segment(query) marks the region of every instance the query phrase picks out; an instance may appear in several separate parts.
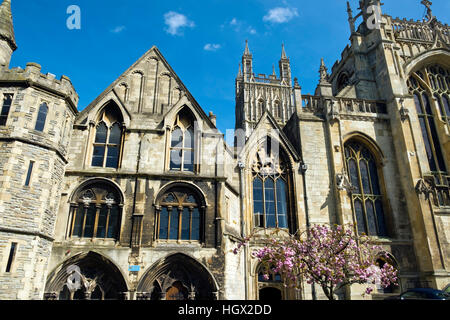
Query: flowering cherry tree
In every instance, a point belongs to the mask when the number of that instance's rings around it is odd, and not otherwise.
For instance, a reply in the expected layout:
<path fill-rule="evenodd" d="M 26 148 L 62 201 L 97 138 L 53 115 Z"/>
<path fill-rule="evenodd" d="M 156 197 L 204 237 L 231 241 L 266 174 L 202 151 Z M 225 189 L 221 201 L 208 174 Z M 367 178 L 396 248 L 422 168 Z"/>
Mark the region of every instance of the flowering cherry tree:
<path fill-rule="evenodd" d="M 370 237 L 355 235 L 353 225 L 343 226 L 337 225 L 332 227 L 324 225 L 314 225 L 305 232 L 285 238 L 269 236 L 267 243 L 262 249 L 256 250 L 251 254 L 260 261 L 265 272 L 264 277 L 268 279 L 270 273 L 279 274 L 287 287 L 300 288 L 302 278 L 309 284 L 315 283 L 319 285 L 328 299 L 334 300 L 334 293 L 341 288 L 355 284 L 367 284 L 365 294 L 371 294 L 376 285 L 386 288 L 392 285 L 397 285 L 397 272 L 392 265 L 386 263 L 380 268 L 375 261 L 380 258 L 389 259 L 386 253 L 378 246 L 370 244 Z M 248 237 L 233 250 L 235 254 L 250 241 L 251 237 Z"/>

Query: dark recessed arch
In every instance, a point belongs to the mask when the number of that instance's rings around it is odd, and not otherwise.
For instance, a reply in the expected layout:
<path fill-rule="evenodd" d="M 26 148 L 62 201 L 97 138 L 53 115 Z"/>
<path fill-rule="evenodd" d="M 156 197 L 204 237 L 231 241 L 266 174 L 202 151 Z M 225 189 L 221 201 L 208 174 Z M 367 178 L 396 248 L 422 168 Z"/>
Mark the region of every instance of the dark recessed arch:
<path fill-rule="evenodd" d="M 123 294 L 129 291 L 125 277 L 121 269 L 117 266 L 108 258 L 103 255 L 92 251 L 80 253 L 73 256 L 63 262 L 54 269 L 48 276 L 45 290 L 47 298 L 56 299 L 83 299 L 118 300 L 123 298 Z M 81 274 L 79 288 L 69 289 L 67 283 L 70 272 L 74 267 L 79 268 Z"/>
<path fill-rule="evenodd" d="M 201 263 L 195 259 L 183 253 L 175 253 L 159 260 L 148 269 L 142 277 L 137 287 L 137 292 L 143 294 L 147 300 L 152 296 L 155 297 L 155 289 L 160 295 L 160 299 L 165 299 L 168 292 L 174 288 L 182 292 L 187 291 L 187 296 L 182 300 L 214 300 L 218 298 L 219 287 L 212 273 Z"/>

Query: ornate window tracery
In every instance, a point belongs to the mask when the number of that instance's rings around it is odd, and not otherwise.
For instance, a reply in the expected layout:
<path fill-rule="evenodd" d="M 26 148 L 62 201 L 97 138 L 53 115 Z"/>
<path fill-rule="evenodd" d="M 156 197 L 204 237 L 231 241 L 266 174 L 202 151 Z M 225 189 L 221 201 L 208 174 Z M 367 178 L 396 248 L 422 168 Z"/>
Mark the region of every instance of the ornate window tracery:
<path fill-rule="evenodd" d="M 417 71 L 411 75 L 407 83 L 410 92 L 413 96 L 418 116 L 429 167 L 430 168 L 429 177 L 432 177 L 433 183 L 433 187 L 436 191 L 436 204 L 439 206 L 450 206 L 450 194 L 449 189 L 450 183 L 450 179 L 441 146 L 438 132 L 439 122 L 439 114 L 442 121 L 450 129 L 450 97 L 450 71 L 439 65 L 434 64 L 423 68 Z"/>
<path fill-rule="evenodd" d="M 353 187 L 353 191 L 351 196 L 358 232 L 370 235 L 383 236 L 387 236 L 385 220 L 385 213 L 381 186 L 379 178 L 377 165 L 374 157 L 370 150 L 361 143 L 354 141 L 350 141 L 345 144 L 345 154 L 349 178 Z"/>
<path fill-rule="evenodd" d="M 87 238 L 118 239 L 119 235 L 122 209 L 121 197 L 113 187 L 100 183 L 95 183 L 82 189 L 71 206 L 71 210 L 70 237 Z"/>
<path fill-rule="evenodd" d="M 94 167 L 113 168 L 119 168 L 119 162 L 122 146 L 123 126 L 121 116 L 111 108 L 107 108 L 103 112 L 97 124 L 95 132 L 95 139 L 93 145 L 92 163 L 90 164 Z"/>
<path fill-rule="evenodd" d="M 170 163 L 170 170 L 186 172 L 194 172 L 195 141 L 194 128 L 194 118 L 190 112 L 185 108 L 177 115 L 175 124 L 171 134 Z"/>
<path fill-rule="evenodd" d="M 253 204 L 254 226 L 262 228 L 276 228 L 289 229 L 288 220 L 289 211 L 288 200 L 288 186 L 289 172 L 288 167 L 278 152 L 274 152 L 271 146 L 271 141 L 269 138 L 266 146 L 262 146 L 258 151 L 252 166 L 253 196 Z"/>
<path fill-rule="evenodd" d="M 198 200 L 197 196 L 188 189 L 180 188 L 175 188 L 164 195 L 156 211 L 157 216 L 156 223 L 156 239 L 163 241 L 202 241 L 204 208 Z"/>

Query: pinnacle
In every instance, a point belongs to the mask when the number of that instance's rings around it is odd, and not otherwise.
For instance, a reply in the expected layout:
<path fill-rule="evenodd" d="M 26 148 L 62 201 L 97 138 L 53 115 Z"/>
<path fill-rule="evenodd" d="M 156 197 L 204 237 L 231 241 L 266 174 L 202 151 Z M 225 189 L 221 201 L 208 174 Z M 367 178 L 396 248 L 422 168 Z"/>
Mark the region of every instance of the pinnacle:
<path fill-rule="evenodd" d="M 248 40 L 246 40 L 245 51 L 244 50 L 244 55 L 250 55 L 250 53 L 248 45 Z"/>
<path fill-rule="evenodd" d="M 281 58 L 283 59 L 287 59 L 287 56 L 285 51 L 284 42 L 282 45 L 282 53 Z"/>

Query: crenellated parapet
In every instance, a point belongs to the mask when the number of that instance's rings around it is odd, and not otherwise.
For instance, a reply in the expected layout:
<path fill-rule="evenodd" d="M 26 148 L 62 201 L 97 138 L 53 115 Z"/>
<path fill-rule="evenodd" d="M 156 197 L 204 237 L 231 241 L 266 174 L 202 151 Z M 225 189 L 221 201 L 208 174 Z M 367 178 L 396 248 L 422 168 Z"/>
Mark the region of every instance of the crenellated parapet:
<path fill-rule="evenodd" d="M 0 70 L 0 84 L 3 86 L 10 84 L 11 86 L 34 87 L 46 91 L 67 101 L 72 110 L 76 113 L 79 100 L 78 94 L 77 94 L 69 77 L 62 75 L 58 80 L 55 75 L 50 73 L 45 74 L 41 73 L 41 66 L 36 63 L 27 63 L 26 69 L 18 68 L 14 68 L 10 69 L 4 68 Z"/>

